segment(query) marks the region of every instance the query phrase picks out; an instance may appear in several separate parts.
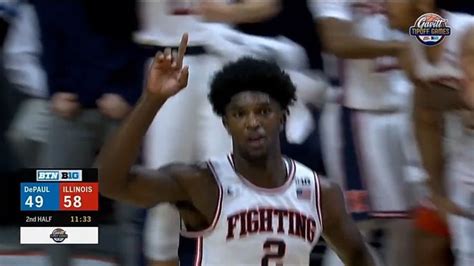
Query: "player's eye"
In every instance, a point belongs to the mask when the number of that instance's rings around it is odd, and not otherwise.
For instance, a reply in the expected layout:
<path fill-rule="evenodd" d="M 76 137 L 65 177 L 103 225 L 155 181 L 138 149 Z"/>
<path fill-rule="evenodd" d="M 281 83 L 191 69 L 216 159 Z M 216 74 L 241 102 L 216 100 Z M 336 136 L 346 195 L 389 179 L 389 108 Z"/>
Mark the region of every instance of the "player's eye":
<path fill-rule="evenodd" d="M 233 117 L 236 118 L 242 118 L 245 114 L 245 112 L 240 110 L 238 111 L 233 112 Z"/>
<path fill-rule="evenodd" d="M 269 108 L 262 108 L 261 110 L 260 108 L 259 114 L 264 116 L 268 115 L 273 111 Z"/>

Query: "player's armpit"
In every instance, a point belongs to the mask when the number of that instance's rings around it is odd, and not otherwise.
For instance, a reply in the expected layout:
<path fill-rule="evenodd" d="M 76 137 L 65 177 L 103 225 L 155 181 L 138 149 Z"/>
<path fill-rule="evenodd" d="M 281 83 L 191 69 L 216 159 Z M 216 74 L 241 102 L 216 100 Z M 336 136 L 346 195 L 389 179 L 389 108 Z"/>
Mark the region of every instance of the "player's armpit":
<path fill-rule="evenodd" d="M 352 218 L 347 214 L 342 192 L 338 185 L 325 180 L 321 180 L 322 207 L 323 229 L 323 236 L 332 249 L 336 252 L 345 265 L 352 266 L 369 266 L 376 265 L 375 260 Z"/>
<path fill-rule="evenodd" d="M 122 186 L 113 190 L 105 191 L 101 190 L 102 194 L 110 198 L 146 208 L 152 207 L 159 203 L 166 202 L 174 203 L 180 201 L 186 201 L 190 200 L 187 191 L 187 187 L 203 181 L 208 170 L 201 166 L 177 163 L 167 165 L 155 170 L 138 167 L 133 168 L 128 177 L 126 183 Z"/>

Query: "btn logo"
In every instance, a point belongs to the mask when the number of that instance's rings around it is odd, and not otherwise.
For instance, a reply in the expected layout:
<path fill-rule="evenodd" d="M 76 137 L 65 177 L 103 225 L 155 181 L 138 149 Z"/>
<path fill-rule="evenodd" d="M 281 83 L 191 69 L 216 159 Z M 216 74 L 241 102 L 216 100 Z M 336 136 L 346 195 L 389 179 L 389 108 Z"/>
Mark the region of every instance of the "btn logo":
<path fill-rule="evenodd" d="M 44 170 L 37 170 L 36 173 L 36 180 L 39 181 L 59 181 L 59 173 L 58 171 Z"/>
<path fill-rule="evenodd" d="M 39 181 L 66 181 L 75 182 L 82 181 L 82 170 L 37 170 L 36 173 L 36 180 Z"/>

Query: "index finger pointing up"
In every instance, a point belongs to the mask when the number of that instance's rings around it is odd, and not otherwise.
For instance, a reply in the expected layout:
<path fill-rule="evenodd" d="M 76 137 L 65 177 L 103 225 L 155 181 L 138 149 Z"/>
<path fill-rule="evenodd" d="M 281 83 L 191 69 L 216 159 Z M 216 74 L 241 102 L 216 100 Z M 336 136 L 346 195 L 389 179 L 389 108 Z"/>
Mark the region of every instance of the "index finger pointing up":
<path fill-rule="evenodd" d="M 180 44 L 178 51 L 178 55 L 176 60 L 178 69 L 182 68 L 184 56 L 187 48 L 188 40 L 188 34 L 186 33 L 185 32 L 182 36 Z"/>

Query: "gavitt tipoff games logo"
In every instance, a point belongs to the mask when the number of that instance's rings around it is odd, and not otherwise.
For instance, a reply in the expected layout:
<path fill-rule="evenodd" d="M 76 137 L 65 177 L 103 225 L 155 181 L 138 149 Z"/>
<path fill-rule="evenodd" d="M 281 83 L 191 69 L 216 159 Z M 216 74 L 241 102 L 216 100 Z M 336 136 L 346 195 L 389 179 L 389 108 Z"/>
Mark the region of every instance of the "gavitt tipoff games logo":
<path fill-rule="evenodd" d="M 57 243 L 60 243 L 64 241 L 68 236 L 64 230 L 60 228 L 55 228 L 51 234 L 50 233 L 50 238 Z"/>
<path fill-rule="evenodd" d="M 445 37 L 451 34 L 451 28 L 447 24 L 448 20 L 435 13 L 426 13 L 421 16 L 416 20 L 414 25 L 410 27 L 409 32 L 410 36 L 414 36 L 423 44 L 429 46 L 434 46 L 442 42 Z"/>

